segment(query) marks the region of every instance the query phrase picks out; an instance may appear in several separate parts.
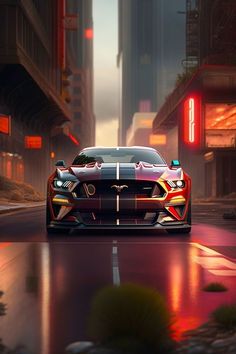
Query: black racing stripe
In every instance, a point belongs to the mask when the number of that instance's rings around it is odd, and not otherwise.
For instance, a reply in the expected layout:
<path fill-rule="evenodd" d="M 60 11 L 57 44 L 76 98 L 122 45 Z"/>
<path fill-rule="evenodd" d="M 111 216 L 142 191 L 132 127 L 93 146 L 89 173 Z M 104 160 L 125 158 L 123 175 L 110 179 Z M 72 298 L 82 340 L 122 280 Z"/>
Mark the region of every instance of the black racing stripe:
<path fill-rule="evenodd" d="M 117 164 L 115 163 L 105 163 L 107 164 L 102 164 L 101 171 L 101 180 L 107 179 L 114 180 L 116 179 L 116 168 Z"/>
<path fill-rule="evenodd" d="M 107 164 L 103 164 L 101 168 L 101 180 L 108 180 L 115 181 L 116 179 L 117 164 L 115 163 L 105 163 Z M 101 204 L 100 202 L 101 208 L 101 212 L 116 212 L 116 193 L 113 194 L 115 195 L 111 194 L 109 198 L 106 199 L 101 196 Z"/>
<path fill-rule="evenodd" d="M 128 164 L 120 163 L 119 168 L 119 170 L 120 180 L 124 179 L 128 179 L 135 180 L 135 164 Z"/>
<path fill-rule="evenodd" d="M 135 164 L 125 164 L 121 163 L 120 166 L 120 180 L 118 184 L 120 185 L 125 184 L 121 182 L 123 181 L 121 180 L 125 180 L 125 183 L 128 187 L 129 189 L 129 180 L 134 180 L 136 179 L 135 172 Z M 121 214 L 125 213 L 129 213 L 135 210 L 136 208 L 136 202 L 134 196 L 130 198 L 123 198 L 122 195 L 122 191 L 120 194 L 120 212 Z M 121 225 L 122 224 L 122 220 L 120 220 Z"/>

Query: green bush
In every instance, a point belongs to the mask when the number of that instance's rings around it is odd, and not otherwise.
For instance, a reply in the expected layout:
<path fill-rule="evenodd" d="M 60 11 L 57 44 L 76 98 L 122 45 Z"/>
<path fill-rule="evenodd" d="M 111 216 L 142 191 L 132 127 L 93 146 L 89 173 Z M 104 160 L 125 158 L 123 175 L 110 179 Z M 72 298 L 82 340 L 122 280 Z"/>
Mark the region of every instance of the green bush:
<path fill-rule="evenodd" d="M 161 295 L 154 290 L 137 285 L 131 284 L 126 284 L 119 286 L 109 286 L 99 291 L 93 300 L 89 320 L 89 333 L 92 338 L 99 343 L 108 346 L 122 350 L 123 353 L 166 353 L 172 344 L 171 337 L 171 333 L 172 317 L 168 310 L 165 302 Z"/>
<path fill-rule="evenodd" d="M 202 290 L 209 292 L 223 292 L 228 290 L 226 286 L 224 284 L 217 282 L 214 282 L 210 283 L 203 287 Z"/>
<path fill-rule="evenodd" d="M 232 305 L 226 304 L 219 306 L 211 315 L 215 322 L 217 323 L 223 327 L 227 329 L 231 329 L 230 328 L 236 327 L 236 304 L 230 304 Z"/>

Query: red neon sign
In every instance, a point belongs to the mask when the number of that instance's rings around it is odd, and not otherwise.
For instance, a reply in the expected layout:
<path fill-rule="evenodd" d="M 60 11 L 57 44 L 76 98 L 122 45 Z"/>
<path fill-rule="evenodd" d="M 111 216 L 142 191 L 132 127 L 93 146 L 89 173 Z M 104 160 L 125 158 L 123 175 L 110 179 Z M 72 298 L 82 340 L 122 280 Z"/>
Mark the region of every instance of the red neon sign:
<path fill-rule="evenodd" d="M 40 136 L 25 136 L 25 148 L 30 149 L 41 149 L 42 147 L 42 137 Z"/>
<path fill-rule="evenodd" d="M 9 135 L 11 134 L 11 117 L 7 115 L 4 115 L 0 114 L 0 133 L 6 134 Z"/>
<path fill-rule="evenodd" d="M 189 145 L 196 147 L 199 146 L 200 142 L 200 103 L 199 98 L 195 97 L 188 97 L 184 103 L 184 118 L 183 124 L 184 126 L 183 133 L 184 142 Z"/>
<path fill-rule="evenodd" d="M 70 132 L 69 135 L 68 135 L 71 140 L 74 144 L 78 146 L 79 144 L 79 142 Z"/>
<path fill-rule="evenodd" d="M 92 28 L 89 28 L 85 29 L 85 34 L 84 34 L 86 39 L 90 39 L 89 40 L 93 39 L 93 29 Z"/>

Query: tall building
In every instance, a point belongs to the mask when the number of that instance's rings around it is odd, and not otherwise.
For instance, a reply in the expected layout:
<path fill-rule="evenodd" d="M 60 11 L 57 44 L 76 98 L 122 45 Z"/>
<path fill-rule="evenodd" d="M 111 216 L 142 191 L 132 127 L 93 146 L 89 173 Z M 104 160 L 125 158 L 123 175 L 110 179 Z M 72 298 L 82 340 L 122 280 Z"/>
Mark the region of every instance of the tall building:
<path fill-rule="evenodd" d="M 74 7 L 66 0 L 55 0 L 41 1 L 37 0 L 19 1 L 6 0 L 0 3 L 0 20 L 3 25 L 0 34 L 0 174 L 13 179 L 24 181 L 33 185 L 39 190 L 45 191 L 45 180 L 52 169 L 55 161 L 59 159 L 65 159 L 68 164 L 80 147 L 94 143 L 94 125 L 92 87 L 93 82 L 92 31 L 92 0 L 80 0 L 74 1 Z M 76 27 L 72 24 L 77 21 Z"/>
<path fill-rule="evenodd" d="M 0 135 L 0 173 L 10 178 L 21 180 L 31 183 L 39 190 L 44 191 L 45 179 L 50 170 L 51 165 L 50 152 L 50 136 L 52 127 L 69 121 L 71 116 L 68 107 L 61 94 L 61 74 L 63 69 L 62 62 L 63 50 L 59 47 L 62 29 L 60 21 L 60 9 L 63 1 L 50 0 L 46 2 L 34 0 L 26 1 L 8 1 L 0 2 L 0 20 L 2 24 L 0 39 L 0 115 L 5 116 L 5 122 L 9 121 L 9 129 L 1 130 Z M 5 125 L 2 120 L 0 126 Z"/>
<path fill-rule="evenodd" d="M 232 0 L 186 0 L 186 56 L 187 62 L 190 67 L 195 66 L 201 66 L 202 64 L 225 65 L 235 65 L 236 47 L 236 2 Z"/>
<path fill-rule="evenodd" d="M 73 114 L 73 129 L 78 137 L 79 138 L 80 148 L 88 146 L 94 145 L 95 141 L 95 119 L 93 109 L 93 30 L 92 7 L 92 0 L 67 0 L 67 13 L 76 17 L 77 27 L 75 31 L 68 31 L 67 35 L 68 53 L 68 60 L 71 71 L 70 80 L 70 92 L 71 100 L 70 104 Z"/>
<path fill-rule="evenodd" d="M 174 85 L 177 73 L 181 71 L 181 61 L 184 57 L 184 48 L 185 21 L 184 16 L 179 15 L 176 11 L 184 9 L 184 0 L 168 2 L 163 0 L 119 0 L 119 20 L 118 63 L 120 70 L 120 79 L 121 101 L 119 125 L 119 144 L 125 144 L 126 132 L 132 122 L 132 117 L 135 112 L 151 112 L 156 111 L 164 99 L 168 92 Z"/>
<path fill-rule="evenodd" d="M 236 189 L 236 95 L 236 2 L 232 0 L 186 0 L 186 67 L 187 75 L 183 75 L 182 80 L 159 110 L 153 124 L 153 132 L 157 134 L 160 129 L 165 129 L 167 133 L 167 147 L 175 147 L 175 151 L 169 151 L 169 156 L 175 156 L 179 158 L 185 169 L 190 175 L 192 179 L 192 197 L 219 197 L 235 193 Z"/>

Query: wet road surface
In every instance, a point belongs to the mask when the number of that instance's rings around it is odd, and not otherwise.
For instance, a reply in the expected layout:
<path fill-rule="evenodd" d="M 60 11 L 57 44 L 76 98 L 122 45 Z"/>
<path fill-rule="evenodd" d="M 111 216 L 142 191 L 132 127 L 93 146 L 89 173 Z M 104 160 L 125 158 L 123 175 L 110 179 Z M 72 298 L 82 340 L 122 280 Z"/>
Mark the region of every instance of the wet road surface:
<path fill-rule="evenodd" d="M 164 295 L 171 311 L 175 314 L 176 320 L 175 327 L 178 333 L 194 327 L 207 320 L 208 316 L 220 303 L 236 301 L 236 232 L 225 230 L 221 227 L 199 223 L 194 223 L 191 237 L 178 235 L 169 235 L 164 232 L 153 234 L 132 233 L 122 234 L 91 234 L 83 235 L 75 233 L 69 236 L 55 235 L 48 240 L 44 230 L 44 208 L 33 209 L 0 216 L 1 227 L 0 234 L 0 290 L 5 291 L 1 301 L 7 304 L 7 315 L 0 317 L 0 332 L 4 343 L 12 349 L 23 344 L 32 354 L 62 354 L 66 345 L 74 341 L 87 338 L 86 331 L 86 323 L 92 298 L 98 289 L 109 284 L 133 282 L 153 287 Z M 224 293 L 205 293 L 201 287 L 212 281 L 220 281 L 228 287 L 228 291 Z"/>

